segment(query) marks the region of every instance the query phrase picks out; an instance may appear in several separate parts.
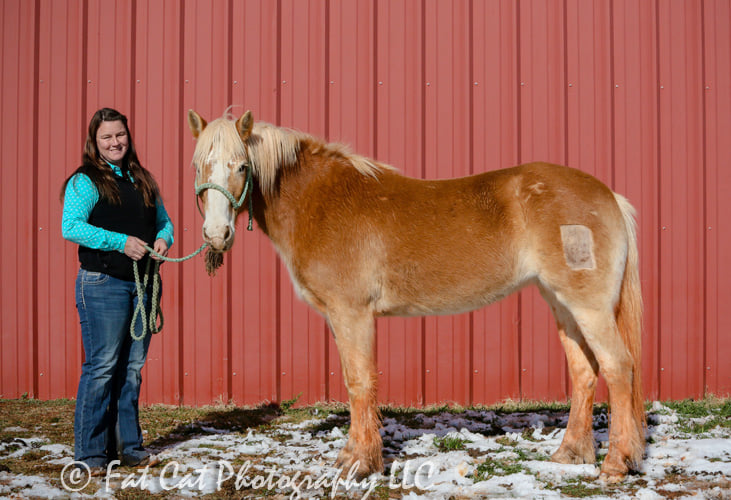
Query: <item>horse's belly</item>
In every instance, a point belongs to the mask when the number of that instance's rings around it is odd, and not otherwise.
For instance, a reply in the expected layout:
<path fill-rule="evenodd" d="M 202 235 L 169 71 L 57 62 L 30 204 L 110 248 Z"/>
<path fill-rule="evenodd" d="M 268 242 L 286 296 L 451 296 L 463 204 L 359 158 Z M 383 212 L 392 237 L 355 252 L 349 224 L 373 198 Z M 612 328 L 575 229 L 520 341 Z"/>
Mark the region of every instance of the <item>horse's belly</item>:
<path fill-rule="evenodd" d="M 467 291 L 461 288 L 449 290 L 449 287 L 445 287 L 436 292 L 427 293 L 423 290 L 413 293 L 394 293 L 394 291 L 384 291 L 382 298 L 375 303 L 376 314 L 383 316 L 411 316 L 444 315 L 458 314 L 475 310 L 500 300 L 509 295 L 521 287 L 521 283 L 506 283 L 495 287 L 483 288 Z"/>

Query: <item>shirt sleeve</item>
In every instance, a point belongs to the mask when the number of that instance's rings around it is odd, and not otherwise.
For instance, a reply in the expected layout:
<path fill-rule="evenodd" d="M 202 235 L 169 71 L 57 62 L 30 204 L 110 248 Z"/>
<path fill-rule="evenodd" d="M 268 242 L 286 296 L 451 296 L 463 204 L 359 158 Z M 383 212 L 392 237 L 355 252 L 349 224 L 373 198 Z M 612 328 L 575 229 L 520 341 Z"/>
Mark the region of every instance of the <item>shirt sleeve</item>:
<path fill-rule="evenodd" d="M 123 253 L 127 238 L 127 235 L 120 233 L 106 230 L 88 223 L 90 215 L 99 198 L 98 190 L 87 175 L 79 173 L 73 176 L 69 181 L 65 189 L 62 219 L 62 234 L 65 239 L 85 247 L 105 251 L 115 250 Z"/>
<path fill-rule="evenodd" d="M 174 228 L 171 220 L 163 204 L 162 200 L 158 197 L 156 204 L 156 227 L 158 231 L 157 234 L 156 239 L 163 238 L 169 247 L 173 246 L 174 238 Z"/>

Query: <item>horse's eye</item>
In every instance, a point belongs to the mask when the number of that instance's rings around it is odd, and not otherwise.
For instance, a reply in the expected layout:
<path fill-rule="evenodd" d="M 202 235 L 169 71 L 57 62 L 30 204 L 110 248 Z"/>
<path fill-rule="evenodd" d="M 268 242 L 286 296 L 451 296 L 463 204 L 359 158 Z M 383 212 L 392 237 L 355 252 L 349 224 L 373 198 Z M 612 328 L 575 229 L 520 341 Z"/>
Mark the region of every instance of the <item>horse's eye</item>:
<path fill-rule="evenodd" d="M 247 167 L 248 167 L 248 163 L 244 162 L 240 164 L 238 170 L 239 173 L 244 173 Z"/>

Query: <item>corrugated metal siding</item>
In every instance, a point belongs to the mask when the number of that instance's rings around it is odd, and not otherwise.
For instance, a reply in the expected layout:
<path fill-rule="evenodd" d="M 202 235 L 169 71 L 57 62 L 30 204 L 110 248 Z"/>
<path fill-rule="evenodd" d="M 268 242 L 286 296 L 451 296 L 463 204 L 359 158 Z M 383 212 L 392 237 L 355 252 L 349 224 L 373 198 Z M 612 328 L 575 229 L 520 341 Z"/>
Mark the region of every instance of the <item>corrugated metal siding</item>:
<path fill-rule="evenodd" d="M 72 287 L 77 268 L 76 247 L 61 240 L 59 191 L 64 178 L 77 166 L 89 117 L 100 106 L 113 106 L 128 114 L 142 160 L 157 178 L 176 228 L 175 256 L 199 247 L 201 219 L 194 206 L 190 161 L 194 145 L 184 120 L 192 107 L 208 118 L 218 117 L 232 103 L 235 115 L 251 108 L 257 118 L 351 144 L 354 150 L 394 165 L 412 177 L 445 179 L 540 159 L 570 165 L 594 174 L 633 202 L 638 211 L 642 282 L 645 300 L 644 381 L 649 398 L 679 398 L 731 392 L 731 310 L 723 305 L 731 298 L 731 222 L 724 215 L 731 207 L 731 11 L 729 1 L 540 0 L 440 1 L 431 0 L 317 1 L 2 0 L 2 29 L 0 150 L 2 191 L 0 278 L 0 396 L 74 397 L 83 356 Z M 153 340 L 142 389 L 147 402 L 198 404 L 232 400 L 241 403 L 288 399 L 302 393 L 301 402 L 346 398 L 336 348 L 323 319 L 298 300 L 269 242 L 259 233 L 240 232 L 236 246 L 216 279 L 206 276 L 201 260 L 165 266 L 165 330 Z M 535 290 L 526 290 L 498 304 L 461 316 L 378 320 L 379 400 L 414 405 L 442 402 L 489 403 L 506 398 L 565 399 L 570 390 L 563 354 L 550 312 Z"/>

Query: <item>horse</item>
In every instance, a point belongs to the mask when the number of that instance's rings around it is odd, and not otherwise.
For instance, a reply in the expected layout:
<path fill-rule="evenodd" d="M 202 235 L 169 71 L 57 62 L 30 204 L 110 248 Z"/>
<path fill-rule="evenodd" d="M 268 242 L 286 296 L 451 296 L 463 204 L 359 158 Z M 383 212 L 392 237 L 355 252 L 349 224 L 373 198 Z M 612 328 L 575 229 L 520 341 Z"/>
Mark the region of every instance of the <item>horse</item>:
<path fill-rule="evenodd" d="M 590 175 L 577 169 L 544 163 L 530 163 L 460 178 L 424 181 L 402 175 L 394 168 L 354 153 L 343 144 L 327 143 L 308 134 L 258 121 L 248 111 L 238 118 L 226 115 L 209 122 L 190 109 L 187 122 L 196 142 L 192 162 L 196 170 L 197 195 L 203 206 L 203 237 L 212 251 L 222 255 L 234 245 L 236 217 L 246 209 L 269 239 L 287 268 L 297 295 L 324 317 L 336 341 L 349 400 L 351 423 L 348 439 L 335 464 L 358 472 L 358 478 L 383 471 L 381 421 L 377 403 L 377 374 L 374 351 L 375 317 L 441 315 L 470 311 L 496 301 L 530 284 L 535 285 L 553 310 L 573 385 L 567 432 L 551 460 L 568 464 L 596 463 L 591 414 L 599 371 L 606 381 L 611 405 L 610 446 L 599 476 L 608 483 L 620 481 L 643 460 L 646 424 L 640 376 L 642 303 L 639 275 L 635 212 L 629 201 Z"/>

